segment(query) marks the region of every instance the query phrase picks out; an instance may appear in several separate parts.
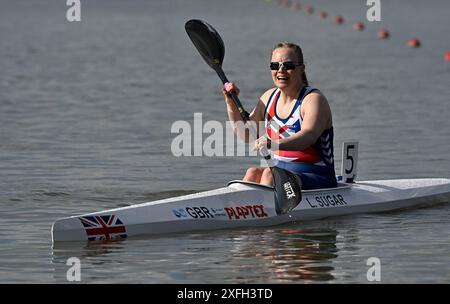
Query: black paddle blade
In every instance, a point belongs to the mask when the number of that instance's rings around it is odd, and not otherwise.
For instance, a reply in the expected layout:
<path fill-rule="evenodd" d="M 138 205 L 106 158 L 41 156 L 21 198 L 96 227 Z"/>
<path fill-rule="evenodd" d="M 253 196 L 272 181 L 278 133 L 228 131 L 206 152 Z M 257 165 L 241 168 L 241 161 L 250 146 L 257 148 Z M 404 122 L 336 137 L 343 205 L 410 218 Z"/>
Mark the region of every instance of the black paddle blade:
<path fill-rule="evenodd" d="M 300 202 L 302 198 L 301 193 L 301 180 L 299 176 L 287 170 L 275 167 L 272 167 L 272 173 L 274 180 L 274 188 L 275 206 L 277 215 L 285 214 L 289 212 L 297 206 Z"/>
<path fill-rule="evenodd" d="M 215 29 L 211 25 L 201 20 L 193 19 L 186 22 L 185 29 L 189 37 L 203 58 L 211 68 L 216 69 L 222 65 L 224 57 L 225 51 L 225 47 L 222 39 Z"/>

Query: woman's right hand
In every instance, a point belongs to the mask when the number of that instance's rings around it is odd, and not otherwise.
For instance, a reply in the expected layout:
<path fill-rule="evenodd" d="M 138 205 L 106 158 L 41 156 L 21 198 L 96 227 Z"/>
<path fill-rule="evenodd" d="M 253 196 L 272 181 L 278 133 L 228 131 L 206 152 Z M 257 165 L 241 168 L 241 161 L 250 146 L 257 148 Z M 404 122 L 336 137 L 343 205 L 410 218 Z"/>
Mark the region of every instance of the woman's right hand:
<path fill-rule="evenodd" d="M 235 94 L 239 96 L 240 90 L 235 84 L 231 82 L 226 82 L 223 87 L 222 92 L 224 96 L 226 101 L 232 101 L 231 94 L 231 92 L 237 93 Z"/>

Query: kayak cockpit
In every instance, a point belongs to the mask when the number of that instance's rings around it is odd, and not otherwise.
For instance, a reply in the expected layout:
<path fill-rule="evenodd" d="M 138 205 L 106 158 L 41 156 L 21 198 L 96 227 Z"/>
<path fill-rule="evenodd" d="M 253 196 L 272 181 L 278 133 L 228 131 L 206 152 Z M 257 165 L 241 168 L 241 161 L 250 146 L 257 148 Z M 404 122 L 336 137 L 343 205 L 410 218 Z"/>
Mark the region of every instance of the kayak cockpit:
<path fill-rule="evenodd" d="M 260 184 L 258 183 L 248 181 L 238 180 L 233 180 L 229 182 L 228 182 L 227 186 L 229 186 L 235 184 L 245 185 L 257 187 L 257 188 L 273 190 L 274 188 L 275 187 Z M 301 191 L 306 193 L 310 192 L 325 191 L 330 191 L 343 189 L 352 187 L 352 186 L 356 184 L 352 183 L 344 183 L 338 182 L 338 183 L 337 187 L 329 188 L 324 188 L 309 190 L 303 190 Z"/>
<path fill-rule="evenodd" d="M 274 187 L 266 185 L 264 185 L 254 182 L 239 180 L 232 180 L 227 183 L 227 186 L 229 186 L 233 184 L 238 184 L 254 186 L 259 187 L 264 189 L 268 189 L 273 190 L 274 188 Z"/>

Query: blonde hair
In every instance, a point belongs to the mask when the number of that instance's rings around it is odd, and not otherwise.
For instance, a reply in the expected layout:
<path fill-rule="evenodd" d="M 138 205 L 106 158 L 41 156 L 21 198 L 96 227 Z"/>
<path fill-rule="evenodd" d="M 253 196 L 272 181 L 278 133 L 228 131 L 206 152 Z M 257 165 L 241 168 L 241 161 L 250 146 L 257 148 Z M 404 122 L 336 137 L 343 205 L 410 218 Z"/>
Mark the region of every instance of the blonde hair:
<path fill-rule="evenodd" d="M 304 66 L 306 66 L 304 64 L 303 53 L 301 48 L 299 45 L 289 42 L 281 42 L 277 44 L 276 44 L 274 48 L 272 50 L 271 55 L 276 49 L 281 48 L 289 48 L 293 50 L 294 50 L 296 57 L 297 55 L 298 62 Z M 306 74 L 305 70 L 302 74 L 302 79 L 305 86 L 309 86 L 309 83 Z"/>

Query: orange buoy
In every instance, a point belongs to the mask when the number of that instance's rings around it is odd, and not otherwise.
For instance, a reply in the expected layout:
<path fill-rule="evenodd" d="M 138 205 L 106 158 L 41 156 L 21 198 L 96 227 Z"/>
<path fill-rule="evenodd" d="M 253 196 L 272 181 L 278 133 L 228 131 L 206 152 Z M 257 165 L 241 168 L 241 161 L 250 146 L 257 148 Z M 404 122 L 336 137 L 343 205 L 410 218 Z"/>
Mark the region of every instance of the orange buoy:
<path fill-rule="evenodd" d="M 323 19 L 327 18 L 327 13 L 325 11 L 321 10 L 320 13 L 320 17 Z"/>
<path fill-rule="evenodd" d="M 444 56 L 445 61 L 450 62 L 450 51 L 449 51 L 445 53 Z"/>
<path fill-rule="evenodd" d="M 314 12 L 314 8 L 311 6 L 307 6 L 306 8 L 306 12 L 310 15 L 312 15 Z"/>
<path fill-rule="evenodd" d="M 378 30 L 377 36 L 381 39 L 387 39 L 391 36 L 390 35 L 389 31 L 383 29 L 379 31 Z"/>
<path fill-rule="evenodd" d="M 408 46 L 411 48 L 417 48 L 421 46 L 421 44 L 420 40 L 416 39 L 417 38 L 413 38 L 408 40 Z"/>
<path fill-rule="evenodd" d="M 363 23 L 359 21 L 353 24 L 353 29 L 356 31 L 360 31 L 364 30 L 365 27 Z"/>
<path fill-rule="evenodd" d="M 335 23 L 338 25 L 342 24 L 344 22 L 344 18 L 341 16 L 336 16 L 335 19 Z"/>

